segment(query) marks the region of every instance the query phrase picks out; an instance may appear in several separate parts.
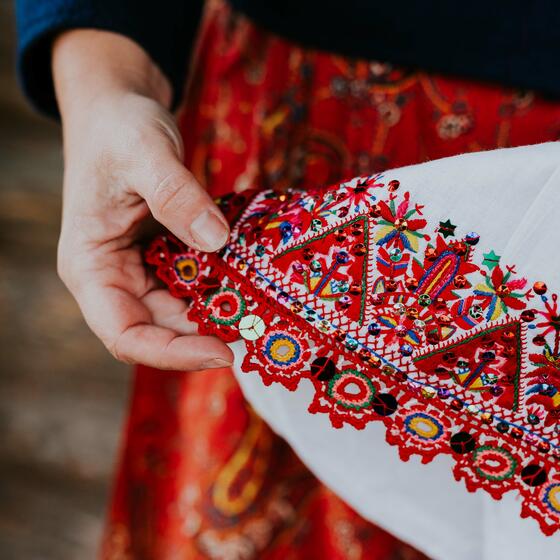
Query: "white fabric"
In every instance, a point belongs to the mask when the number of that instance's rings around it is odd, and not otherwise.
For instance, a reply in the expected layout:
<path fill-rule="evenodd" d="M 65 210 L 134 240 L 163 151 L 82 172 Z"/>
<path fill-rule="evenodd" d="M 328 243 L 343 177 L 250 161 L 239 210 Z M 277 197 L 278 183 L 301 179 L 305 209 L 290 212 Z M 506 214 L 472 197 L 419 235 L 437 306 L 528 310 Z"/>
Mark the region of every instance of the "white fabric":
<path fill-rule="evenodd" d="M 265 388 L 258 375 L 235 372 L 246 397 L 256 410 L 278 434 L 287 440 L 294 450 L 316 476 L 363 516 L 421 550 L 434 559 L 453 560 L 524 560 L 529 559 L 560 560 L 560 536 L 544 537 L 535 520 L 519 518 L 520 506 L 513 492 L 497 502 L 481 490 L 472 494 L 453 478 L 450 457 L 440 456 L 428 465 L 422 465 L 415 457 L 406 463 L 399 460 L 397 449 L 385 443 L 384 428 L 381 423 L 370 424 L 362 431 L 347 426 L 339 430 L 332 428 L 326 415 L 313 415 L 307 412 L 313 391 L 310 381 L 302 381 L 296 393 L 277 385 Z M 492 249 L 502 256 L 501 264 L 516 264 L 518 273 L 532 281 L 543 279 L 555 291 L 560 290 L 560 225 L 558 215 L 560 208 L 560 146 L 557 142 L 534 146 L 464 155 L 400 169 L 384 173 L 384 182 L 397 177 L 403 189 L 411 192 L 411 200 L 425 205 L 424 214 L 428 220 L 452 219 L 460 236 L 473 230 L 482 236 L 478 250 L 486 253 Z M 241 364 L 244 347 L 241 341 L 233 344 L 237 364 Z"/>

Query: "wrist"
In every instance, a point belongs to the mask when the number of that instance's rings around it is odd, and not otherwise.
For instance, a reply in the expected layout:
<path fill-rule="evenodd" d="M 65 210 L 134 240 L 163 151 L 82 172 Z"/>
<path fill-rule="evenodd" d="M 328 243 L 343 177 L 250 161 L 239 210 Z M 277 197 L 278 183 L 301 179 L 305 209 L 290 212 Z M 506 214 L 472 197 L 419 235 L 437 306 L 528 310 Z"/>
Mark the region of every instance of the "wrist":
<path fill-rule="evenodd" d="M 172 95 L 171 87 L 168 80 L 144 50 L 131 39 L 115 33 L 90 29 L 81 29 L 64 32 L 54 41 L 52 55 L 52 69 L 57 99 L 63 120 L 74 112 L 86 110 L 96 99 L 114 95 L 133 93 L 153 99 L 165 107 L 169 107 Z"/>

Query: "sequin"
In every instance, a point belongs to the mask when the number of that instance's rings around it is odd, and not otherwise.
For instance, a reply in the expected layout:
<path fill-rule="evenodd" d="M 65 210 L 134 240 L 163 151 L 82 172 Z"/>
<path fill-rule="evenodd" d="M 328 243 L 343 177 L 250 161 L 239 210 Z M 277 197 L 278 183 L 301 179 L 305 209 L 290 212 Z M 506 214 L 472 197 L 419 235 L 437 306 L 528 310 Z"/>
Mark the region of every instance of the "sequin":
<path fill-rule="evenodd" d="M 346 264 L 349 260 L 350 257 L 346 251 L 338 251 L 336 255 L 336 261 L 340 264 Z"/>
<path fill-rule="evenodd" d="M 548 288 L 547 289 L 547 285 L 544 282 L 540 281 L 539 282 L 535 282 L 533 286 L 533 289 L 537 294 L 542 295 L 546 293 Z"/>
<path fill-rule="evenodd" d="M 337 229 L 335 236 L 335 240 L 341 243 L 345 241 L 347 237 L 346 231 L 343 229 L 339 229 L 338 231 Z"/>
<path fill-rule="evenodd" d="M 370 355 L 368 359 L 368 365 L 371 367 L 375 368 L 379 368 L 380 367 L 382 362 L 380 358 L 376 356 L 372 355 Z"/>
<path fill-rule="evenodd" d="M 399 262 L 402 258 L 402 252 L 399 248 L 394 248 L 389 251 L 389 254 L 391 261 L 395 262 Z"/>
<path fill-rule="evenodd" d="M 476 446 L 476 438 L 471 434 L 465 431 L 461 431 L 453 435 L 450 440 L 450 445 L 452 449 L 455 453 L 462 454 L 468 453 L 474 450 Z"/>
<path fill-rule="evenodd" d="M 311 372 L 313 376 L 321 381 L 328 381 L 334 377 L 336 373 L 336 368 L 334 362 L 330 359 L 326 357 L 319 357 L 314 360 L 311 364 Z"/>
<path fill-rule="evenodd" d="M 406 315 L 409 319 L 416 320 L 419 315 L 419 312 L 417 308 L 413 307 L 409 307 L 407 308 L 406 309 Z"/>
<path fill-rule="evenodd" d="M 440 222 L 439 225 L 439 230 L 445 238 L 452 236 L 455 234 L 456 225 L 453 225 L 449 219 L 448 219 L 444 222 Z"/>
<path fill-rule="evenodd" d="M 481 319 L 483 316 L 483 310 L 481 306 L 479 305 L 472 305 L 469 309 L 469 314 L 472 318 L 477 319 Z"/>
<path fill-rule="evenodd" d="M 427 399 L 431 399 L 433 398 L 437 395 L 437 391 L 434 387 L 425 386 L 421 388 L 421 393 L 423 397 Z"/>
<path fill-rule="evenodd" d="M 396 291 L 398 287 L 398 283 L 394 280 L 392 279 L 390 279 L 386 281 L 385 286 L 388 292 L 392 292 Z"/>
<path fill-rule="evenodd" d="M 311 227 L 313 231 L 317 232 L 321 230 L 323 226 L 322 221 L 319 219 L 313 219 L 311 223 Z"/>
<path fill-rule="evenodd" d="M 362 292 L 362 287 L 361 283 L 353 282 L 350 286 L 348 290 L 349 294 L 355 296 L 360 295 Z"/>
<path fill-rule="evenodd" d="M 469 232 L 465 237 L 465 241 L 470 245 L 475 245 L 479 242 L 480 238 L 480 237 L 477 233 L 473 232 Z"/>
<path fill-rule="evenodd" d="M 405 281 L 406 288 L 413 292 L 418 286 L 419 284 L 418 279 L 410 277 L 407 277 Z"/>
<path fill-rule="evenodd" d="M 314 272 L 320 272 L 322 268 L 320 261 L 314 260 L 310 262 L 310 269 Z"/>
<path fill-rule="evenodd" d="M 400 351 L 403 356 L 408 356 L 412 355 L 413 351 L 413 347 L 409 344 L 405 344 L 400 346 Z"/>
<path fill-rule="evenodd" d="M 428 247 L 425 252 L 425 256 L 427 260 L 432 261 L 436 260 L 438 256 L 438 254 L 434 247 Z"/>
<path fill-rule="evenodd" d="M 457 411 L 461 410 L 463 408 L 463 404 L 460 400 L 456 399 L 452 399 L 450 403 L 451 408 Z"/>
<path fill-rule="evenodd" d="M 555 441 L 559 416 L 557 379 L 560 366 L 556 339 L 560 337 L 560 311 L 555 294 L 545 296 L 546 286 L 538 281 L 529 292 L 513 266 L 503 267 L 493 250 L 481 257 L 474 247 L 480 239 L 474 232 L 455 240 L 455 225 L 448 220 L 436 230 L 407 192 L 400 196 L 369 192 L 368 178 L 356 186 L 355 182 L 307 194 L 292 193 L 293 205 L 279 210 L 273 196 L 269 215 L 260 195 L 254 213 L 235 209 L 243 218 L 233 235 L 242 230 L 221 254 L 197 255 L 196 289 L 182 290 L 167 247 L 160 242 L 150 261 L 179 298 L 194 294 L 190 318 L 205 317 L 199 323 L 200 331 L 231 341 L 237 336 L 259 344 L 248 344 L 243 366 L 257 371 L 267 385 L 275 381 L 294 391 L 300 378 L 311 377 L 316 393 L 311 412 L 327 412 L 336 428 L 348 423 L 358 428 L 393 413 L 395 422 L 384 420 L 403 456 L 418 452 L 424 462 L 440 452 L 457 454 L 457 472 L 474 487 L 486 487 L 497 493 L 516 486 L 497 484 L 514 478 L 495 479 L 493 469 L 502 459 L 484 459 L 500 453 L 497 443 L 505 442 L 523 465 L 534 465 L 537 452 L 544 464 L 557 450 L 538 436 Z M 317 351 L 334 352 L 340 365 L 355 364 L 359 369 L 339 371 L 328 357 L 318 361 Z M 189 281 L 194 270 L 186 266 L 182 276 Z M 222 293 L 233 287 L 245 297 Z M 518 486 L 522 480 L 520 467 L 514 474 Z M 420 412 L 428 417 L 414 420 L 410 416 Z M 525 442 L 515 448 L 515 439 Z"/>
<path fill-rule="evenodd" d="M 546 338 L 542 335 L 538 334 L 540 335 L 536 335 L 533 339 L 533 344 L 535 344 L 537 346 L 544 346 L 546 343 Z"/>
<path fill-rule="evenodd" d="M 455 253 L 461 256 L 463 256 L 467 253 L 468 249 L 468 248 L 467 244 L 463 242 L 457 241 L 452 244 L 452 248 Z"/>
<path fill-rule="evenodd" d="M 468 283 L 467 279 L 463 276 L 461 275 L 457 275 L 459 276 L 455 277 L 454 282 L 455 287 L 460 289 L 465 287 Z"/>
<path fill-rule="evenodd" d="M 388 393 L 381 393 L 374 396 L 372 403 L 372 407 L 376 414 L 383 416 L 391 416 L 396 411 L 398 407 L 398 403 L 396 398 L 392 395 Z"/>
<path fill-rule="evenodd" d="M 549 452 L 551 447 L 549 443 L 548 442 L 540 441 L 537 444 L 537 449 L 542 453 L 547 453 Z"/>
<path fill-rule="evenodd" d="M 359 344 L 357 340 L 353 338 L 347 337 L 345 344 L 346 348 L 352 351 L 356 350 L 358 348 L 358 344 Z"/>
<path fill-rule="evenodd" d="M 363 228 L 361 224 L 356 222 L 352 224 L 351 232 L 353 236 L 358 237 L 362 235 L 363 233 Z"/>
<path fill-rule="evenodd" d="M 312 260 L 314 256 L 314 251 L 310 248 L 306 247 L 303 251 L 303 258 L 306 260 Z"/>
<path fill-rule="evenodd" d="M 363 256 L 367 253 L 367 249 L 365 245 L 363 243 L 359 243 L 355 245 L 354 245 L 352 249 L 352 253 L 356 256 Z"/>
<path fill-rule="evenodd" d="M 389 365 L 384 365 L 381 370 L 382 372 L 383 373 L 387 375 L 392 375 L 394 372 L 395 374 L 395 368 Z"/>
<path fill-rule="evenodd" d="M 352 301 L 351 297 L 347 295 L 343 295 L 336 301 L 335 306 L 336 309 L 341 311 L 349 308 L 352 302 Z"/>
<path fill-rule="evenodd" d="M 401 303 L 397 303 L 394 307 L 395 311 L 400 314 L 404 314 L 406 310 L 406 306 L 405 305 Z"/>
<path fill-rule="evenodd" d="M 510 435 L 516 439 L 522 439 L 524 434 L 523 430 L 517 427 L 512 427 L 510 431 Z"/>
<path fill-rule="evenodd" d="M 285 292 L 283 291 L 278 294 L 276 299 L 280 304 L 284 305 L 288 303 L 290 299 L 288 294 Z"/>
<path fill-rule="evenodd" d="M 301 312 L 303 309 L 303 304 L 299 301 L 294 301 L 291 305 L 291 309 L 293 313 L 297 314 Z"/>
<path fill-rule="evenodd" d="M 264 320 L 259 315 L 251 314 L 245 316 L 240 319 L 238 328 L 240 334 L 244 339 L 253 341 L 259 339 L 264 335 L 266 328 Z"/>
<path fill-rule="evenodd" d="M 501 433 L 507 433 L 509 430 L 509 424 L 508 424 L 505 422 L 501 421 L 497 423 L 496 429 Z"/>
<path fill-rule="evenodd" d="M 379 217 L 381 214 L 381 210 L 379 204 L 375 204 L 370 210 L 369 215 L 372 217 Z"/>

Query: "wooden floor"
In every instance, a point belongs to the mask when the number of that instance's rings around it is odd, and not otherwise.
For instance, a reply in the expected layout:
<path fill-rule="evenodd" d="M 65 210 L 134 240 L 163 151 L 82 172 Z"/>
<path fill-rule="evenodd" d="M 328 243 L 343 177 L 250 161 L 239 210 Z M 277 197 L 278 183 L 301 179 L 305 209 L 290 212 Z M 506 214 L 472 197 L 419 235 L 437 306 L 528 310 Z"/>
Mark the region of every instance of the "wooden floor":
<path fill-rule="evenodd" d="M 59 224 L 62 163 L 58 126 L 34 115 L 25 105 L 17 89 L 13 66 L 14 37 L 11 1 L 0 0 L 0 425 L 0 559 L 5 560 L 58 560 L 95 558 L 125 407 L 128 385 L 128 369 L 112 360 L 86 327 L 75 304 L 55 274 L 55 255 Z"/>

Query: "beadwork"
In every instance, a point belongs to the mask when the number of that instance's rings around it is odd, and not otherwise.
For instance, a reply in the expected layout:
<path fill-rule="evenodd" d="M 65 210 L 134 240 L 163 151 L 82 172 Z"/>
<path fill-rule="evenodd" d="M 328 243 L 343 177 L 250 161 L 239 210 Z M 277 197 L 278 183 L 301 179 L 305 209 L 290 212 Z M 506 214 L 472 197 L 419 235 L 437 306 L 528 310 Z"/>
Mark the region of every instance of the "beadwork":
<path fill-rule="evenodd" d="M 198 323 L 201 333 L 216 335 L 226 341 L 243 340 L 247 350 L 241 370 L 259 374 L 265 384 L 278 383 L 294 391 L 302 378 L 310 380 L 316 390 L 309 412 L 327 414 L 335 428 L 349 424 L 360 430 L 373 420 L 385 423 L 387 442 L 398 447 L 402 460 L 418 454 L 425 464 L 442 452 L 455 458 L 454 475 L 471 490 L 484 489 L 497 499 L 514 488 L 523 497 L 522 515 L 537 518 L 544 533 L 551 534 L 560 527 L 560 434 L 560 312 L 558 298 L 541 279 L 523 279 L 493 251 L 479 252 L 480 235 L 469 230 L 462 238 L 456 234 L 461 228 L 446 217 L 433 224 L 424 216 L 422 204 L 415 202 L 397 179 L 385 182 L 381 175 L 358 178 L 328 188 L 305 191 L 244 193 L 242 202 L 233 194 L 218 201 L 226 215 L 236 208 L 231 241 L 219 255 L 194 252 L 170 235 L 157 237 L 146 253 L 146 259 L 175 296 L 191 301 L 188 318 Z"/>

